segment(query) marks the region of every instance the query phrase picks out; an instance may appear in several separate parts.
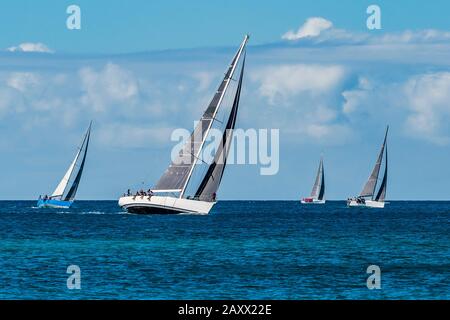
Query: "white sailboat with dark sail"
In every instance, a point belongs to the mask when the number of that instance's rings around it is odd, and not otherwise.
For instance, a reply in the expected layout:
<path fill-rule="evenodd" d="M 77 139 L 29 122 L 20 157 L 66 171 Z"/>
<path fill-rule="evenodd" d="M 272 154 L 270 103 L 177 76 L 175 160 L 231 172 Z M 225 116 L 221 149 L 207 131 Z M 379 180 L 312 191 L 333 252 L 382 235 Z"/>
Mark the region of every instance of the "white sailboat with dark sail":
<path fill-rule="evenodd" d="M 358 197 L 351 198 L 347 200 L 348 207 L 359 207 L 380 208 L 384 208 L 385 204 L 386 193 L 387 185 L 388 163 L 387 134 L 388 136 L 389 125 L 386 129 L 386 131 L 383 143 L 375 165 L 369 178 Z M 378 192 L 375 192 L 381 167 L 382 167 L 383 157 L 385 158 L 384 165 L 384 172 Z"/>
<path fill-rule="evenodd" d="M 313 186 L 311 193 L 312 194 L 308 197 L 303 198 L 301 201 L 302 204 L 325 204 L 326 200 L 325 199 L 325 181 L 324 172 L 323 157 L 321 157 L 321 158 L 314 185 Z"/>
<path fill-rule="evenodd" d="M 74 159 L 63 177 L 52 194 L 49 196 L 40 196 L 36 205 L 41 208 L 70 208 L 74 201 L 78 189 L 85 163 L 90 137 L 92 122 L 91 122 L 83 138 L 82 143 L 77 152 Z"/>
<path fill-rule="evenodd" d="M 127 194 L 119 199 L 119 205 L 130 213 L 153 214 L 170 214 L 185 213 L 208 214 L 216 202 L 216 196 L 226 165 L 226 161 L 230 148 L 238 110 L 245 65 L 246 45 L 250 36 L 246 35 L 227 70 L 223 79 L 203 115 L 183 147 L 154 187 L 147 192 L 141 191 L 134 194 Z M 201 155 L 213 127 L 218 128 L 222 134 L 211 161 L 205 161 Z"/>

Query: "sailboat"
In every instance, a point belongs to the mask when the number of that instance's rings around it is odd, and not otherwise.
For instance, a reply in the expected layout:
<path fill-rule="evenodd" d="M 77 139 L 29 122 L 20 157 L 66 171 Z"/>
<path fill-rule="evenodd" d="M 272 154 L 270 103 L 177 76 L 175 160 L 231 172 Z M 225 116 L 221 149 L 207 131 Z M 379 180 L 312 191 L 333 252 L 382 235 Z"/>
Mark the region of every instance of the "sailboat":
<path fill-rule="evenodd" d="M 85 163 L 90 137 L 92 122 L 91 122 L 83 138 L 82 143 L 77 152 L 76 155 L 62 179 L 57 186 L 51 196 L 39 197 L 37 204 L 38 207 L 43 208 L 70 208 L 74 201 L 75 197 L 81 178 Z"/>
<path fill-rule="evenodd" d="M 243 78 L 245 62 L 245 48 L 250 36 L 246 35 L 237 52 L 234 56 L 218 88 L 200 120 L 176 157 L 153 188 L 148 190 L 148 192 L 140 191 L 133 195 L 129 192 L 119 199 L 119 206 L 131 213 L 148 214 L 174 214 L 181 213 L 208 214 L 216 202 L 216 193 L 219 187 L 226 165 L 226 161 L 230 148 L 238 110 Z M 213 125 L 221 127 L 221 137 L 211 162 L 206 162 L 201 155 Z M 229 112 L 225 112 L 227 101 L 229 105 Z M 240 66 L 239 78 L 233 78 L 238 72 Z M 226 113 L 219 120 L 219 113 Z"/>
<path fill-rule="evenodd" d="M 383 143 L 375 165 L 369 178 L 358 197 L 350 198 L 347 201 L 347 205 L 350 207 L 359 207 L 380 208 L 384 208 L 385 204 L 386 191 L 387 185 L 388 160 L 387 138 L 389 126 L 387 126 Z M 378 180 L 379 173 L 382 165 L 383 155 L 385 160 L 384 174 L 378 191 L 379 192 L 375 193 Z"/>
<path fill-rule="evenodd" d="M 324 166 L 323 165 L 323 157 L 321 157 L 321 158 L 315 182 L 312 189 L 310 197 L 303 198 L 301 201 L 302 204 L 323 204 L 327 201 L 324 199 L 325 191 Z"/>

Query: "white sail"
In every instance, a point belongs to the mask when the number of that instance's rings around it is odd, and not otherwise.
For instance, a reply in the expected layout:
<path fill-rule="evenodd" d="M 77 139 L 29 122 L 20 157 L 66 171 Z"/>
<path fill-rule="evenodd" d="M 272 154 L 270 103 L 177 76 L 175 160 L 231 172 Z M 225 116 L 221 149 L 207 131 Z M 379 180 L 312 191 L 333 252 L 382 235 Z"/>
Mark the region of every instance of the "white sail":
<path fill-rule="evenodd" d="M 60 182 L 54 191 L 51 196 L 52 198 L 61 197 L 63 194 L 66 188 L 76 164 L 78 158 L 81 151 L 82 150 L 79 150 L 69 168 Z"/>
<path fill-rule="evenodd" d="M 83 139 L 81 146 L 76 154 L 75 158 L 71 164 L 60 182 L 52 194 L 50 198 L 58 198 L 58 197 L 62 200 L 72 200 L 78 186 L 79 180 L 83 167 L 86 156 L 89 140 L 92 123 L 92 120 Z M 62 199 L 65 192 L 69 183 L 73 177 L 74 170 L 79 167 L 78 175 L 77 173 L 74 181 L 72 183 L 68 195 L 68 199 Z M 82 162 L 81 166 L 76 164 L 78 161 L 83 151 Z M 74 189 L 74 184 L 76 185 Z"/>

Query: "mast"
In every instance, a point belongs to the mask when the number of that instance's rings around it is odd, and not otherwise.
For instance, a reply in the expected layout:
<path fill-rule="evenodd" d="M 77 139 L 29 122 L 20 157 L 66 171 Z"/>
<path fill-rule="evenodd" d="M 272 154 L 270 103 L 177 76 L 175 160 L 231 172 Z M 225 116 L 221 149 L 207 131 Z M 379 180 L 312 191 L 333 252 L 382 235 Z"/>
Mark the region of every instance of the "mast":
<path fill-rule="evenodd" d="M 372 197 L 372 200 L 375 192 L 377 182 L 381 165 L 382 160 L 386 143 L 389 126 L 387 126 L 385 135 L 383 143 L 376 162 L 371 174 L 368 179 L 368 180 L 364 186 L 359 196 L 362 197 Z"/>

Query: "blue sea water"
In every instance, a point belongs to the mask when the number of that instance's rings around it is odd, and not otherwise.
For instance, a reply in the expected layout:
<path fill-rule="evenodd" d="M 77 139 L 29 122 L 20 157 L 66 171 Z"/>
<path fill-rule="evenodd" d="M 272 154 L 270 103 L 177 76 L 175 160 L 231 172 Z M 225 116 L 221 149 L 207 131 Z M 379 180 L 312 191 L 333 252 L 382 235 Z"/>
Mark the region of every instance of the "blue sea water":
<path fill-rule="evenodd" d="M 76 201 L 72 209 L 34 209 L 35 201 L 0 201 L 0 299 L 450 299 L 450 202 L 392 202 L 383 210 L 346 208 L 345 202 L 329 202 L 325 205 L 304 206 L 294 201 L 220 201 L 209 215 L 157 215 L 151 216 L 133 215 L 122 212 L 115 201 Z M 374 264 L 381 268 L 381 290 L 369 290 L 366 285 L 368 266 Z M 68 265 L 78 265 L 81 270 L 81 290 L 68 290 L 66 283 L 69 276 L 66 272 Z"/>

